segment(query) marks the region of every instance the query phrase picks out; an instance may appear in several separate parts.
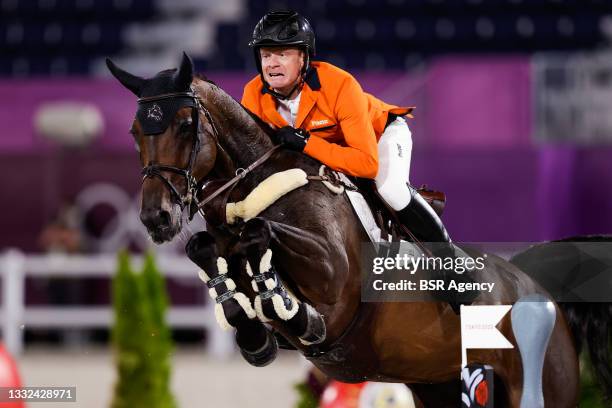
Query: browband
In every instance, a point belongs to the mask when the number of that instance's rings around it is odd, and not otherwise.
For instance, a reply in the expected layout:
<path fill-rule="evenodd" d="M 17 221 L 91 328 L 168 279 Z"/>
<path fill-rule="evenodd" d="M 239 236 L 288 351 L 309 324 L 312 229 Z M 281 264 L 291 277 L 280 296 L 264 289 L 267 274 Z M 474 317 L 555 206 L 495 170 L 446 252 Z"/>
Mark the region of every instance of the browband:
<path fill-rule="evenodd" d="M 148 97 L 144 97 L 138 98 L 137 103 L 145 103 L 157 101 L 167 99 L 179 97 L 183 97 L 198 98 L 191 90 L 186 92 L 180 92 L 170 93 L 152 96 Z"/>

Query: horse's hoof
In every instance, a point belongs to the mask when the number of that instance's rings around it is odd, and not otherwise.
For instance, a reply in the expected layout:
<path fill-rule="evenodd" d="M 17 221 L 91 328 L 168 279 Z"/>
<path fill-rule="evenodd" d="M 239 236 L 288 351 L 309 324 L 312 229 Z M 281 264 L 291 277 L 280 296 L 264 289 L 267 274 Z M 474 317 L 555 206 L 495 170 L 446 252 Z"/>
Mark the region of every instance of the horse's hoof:
<path fill-rule="evenodd" d="M 306 307 L 307 326 L 304 334 L 299 337 L 301 343 L 305 345 L 313 345 L 322 343 L 326 338 L 326 326 L 323 317 L 313 307 L 306 303 L 301 304 Z"/>
<path fill-rule="evenodd" d="M 263 367 L 268 365 L 273 362 L 276 358 L 278 351 L 278 344 L 276 339 L 274 335 L 268 331 L 267 332 L 266 341 L 263 346 L 259 349 L 254 351 L 250 351 L 240 347 L 241 354 L 246 361 L 251 365 L 257 367 Z"/>

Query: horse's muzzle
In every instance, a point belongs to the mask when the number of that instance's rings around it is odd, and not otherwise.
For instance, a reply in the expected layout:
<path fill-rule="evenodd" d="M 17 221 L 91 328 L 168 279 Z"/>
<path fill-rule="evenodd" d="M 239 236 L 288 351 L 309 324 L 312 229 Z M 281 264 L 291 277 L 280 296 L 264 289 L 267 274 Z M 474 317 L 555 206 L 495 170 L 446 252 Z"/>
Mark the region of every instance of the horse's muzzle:
<path fill-rule="evenodd" d="M 166 210 L 158 208 L 150 208 L 146 209 L 142 209 L 140 215 L 141 222 L 147 229 L 149 234 L 155 243 L 161 243 L 169 241 L 175 236 L 179 229 L 178 222 L 175 222 L 171 213 Z"/>

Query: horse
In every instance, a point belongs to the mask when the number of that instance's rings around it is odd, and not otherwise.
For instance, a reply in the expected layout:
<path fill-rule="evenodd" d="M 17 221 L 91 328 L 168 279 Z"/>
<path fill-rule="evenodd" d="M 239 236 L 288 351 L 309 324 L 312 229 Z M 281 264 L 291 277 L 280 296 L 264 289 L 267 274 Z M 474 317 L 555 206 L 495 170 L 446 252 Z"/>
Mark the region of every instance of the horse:
<path fill-rule="evenodd" d="M 456 407 L 460 396 L 461 347 L 460 318 L 447 303 L 433 300 L 418 302 L 362 302 L 361 297 L 362 244 L 369 240 L 345 195 L 335 194 L 318 181 L 307 182 L 282 196 L 246 222 L 230 225 L 225 217 L 226 202 L 239 202 L 272 176 L 299 168 L 308 175 L 318 174 L 320 163 L 302 154 L 274 146 L 273 131 L 211 81 L 194 75 L 191 59 L 184 53 L 180 68 L 161 71 L 148 80 L 126 72 L 107 59 L 108 68 L 118 81 L 138 97 L 139 108 L 131 128 L 143 168 L 141 219 L 154 243 L 172 241 L 182 230 L 185 220 L 204 208 L 209 231 L 196 233 L 187 244 L 187 254 L 204 271 L 201 275 L 216 302 L 217 317 L 223 324 L 236 329 L 236 341 L 247 362 L 261 367 L 274 359 L 278 344 L 270 326 L 328 376 L 343 382 L 379 381 L 403 383 L 410 387 L 423 407 Z M 557 316 L 544 361 L 543 390 L 546 407 L 576 407 L 579 395 L 579 364 L 574 336 L 580 340 L 585 336 L 576 326 L 570 327 L 560 306 L 555 304 Z M 468 362 L 492 365 L 495 375 L 495 407 L 518 407 L 522 388 L 521 360 L 508 315 L 497 326 L 516 348 L 510 349 L 469 350 Z M 502 290 L 478 295 L 473 304 L 512 304 L 525 295 L 546 292 L 513 264 L 489 254 L 485 264 L 486 277 Z M 589 320 L 593 311 L 582 311 L 581 319 Z M 593 331 L 600 343 L 605 334 Z M 222 203 L 215 213 L 214 201 Z M 470 256 L 480 255 L 471 249 Z"/>

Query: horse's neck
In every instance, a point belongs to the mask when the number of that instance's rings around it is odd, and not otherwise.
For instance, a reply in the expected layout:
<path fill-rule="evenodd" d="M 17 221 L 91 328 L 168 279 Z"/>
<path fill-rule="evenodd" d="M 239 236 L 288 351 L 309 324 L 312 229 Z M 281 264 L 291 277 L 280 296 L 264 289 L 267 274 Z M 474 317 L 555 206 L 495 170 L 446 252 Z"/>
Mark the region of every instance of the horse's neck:
<path fill-rule="evenodd" d="M 214 85 L 202 81 L 198 87 L 200 95 L 213 116 L 218 132 L 219 142 L 236 167 L 246 167 L 255 161 L 274 146 L 265 133 L 243 108 L 240 104 L 219 88 Z"/>

